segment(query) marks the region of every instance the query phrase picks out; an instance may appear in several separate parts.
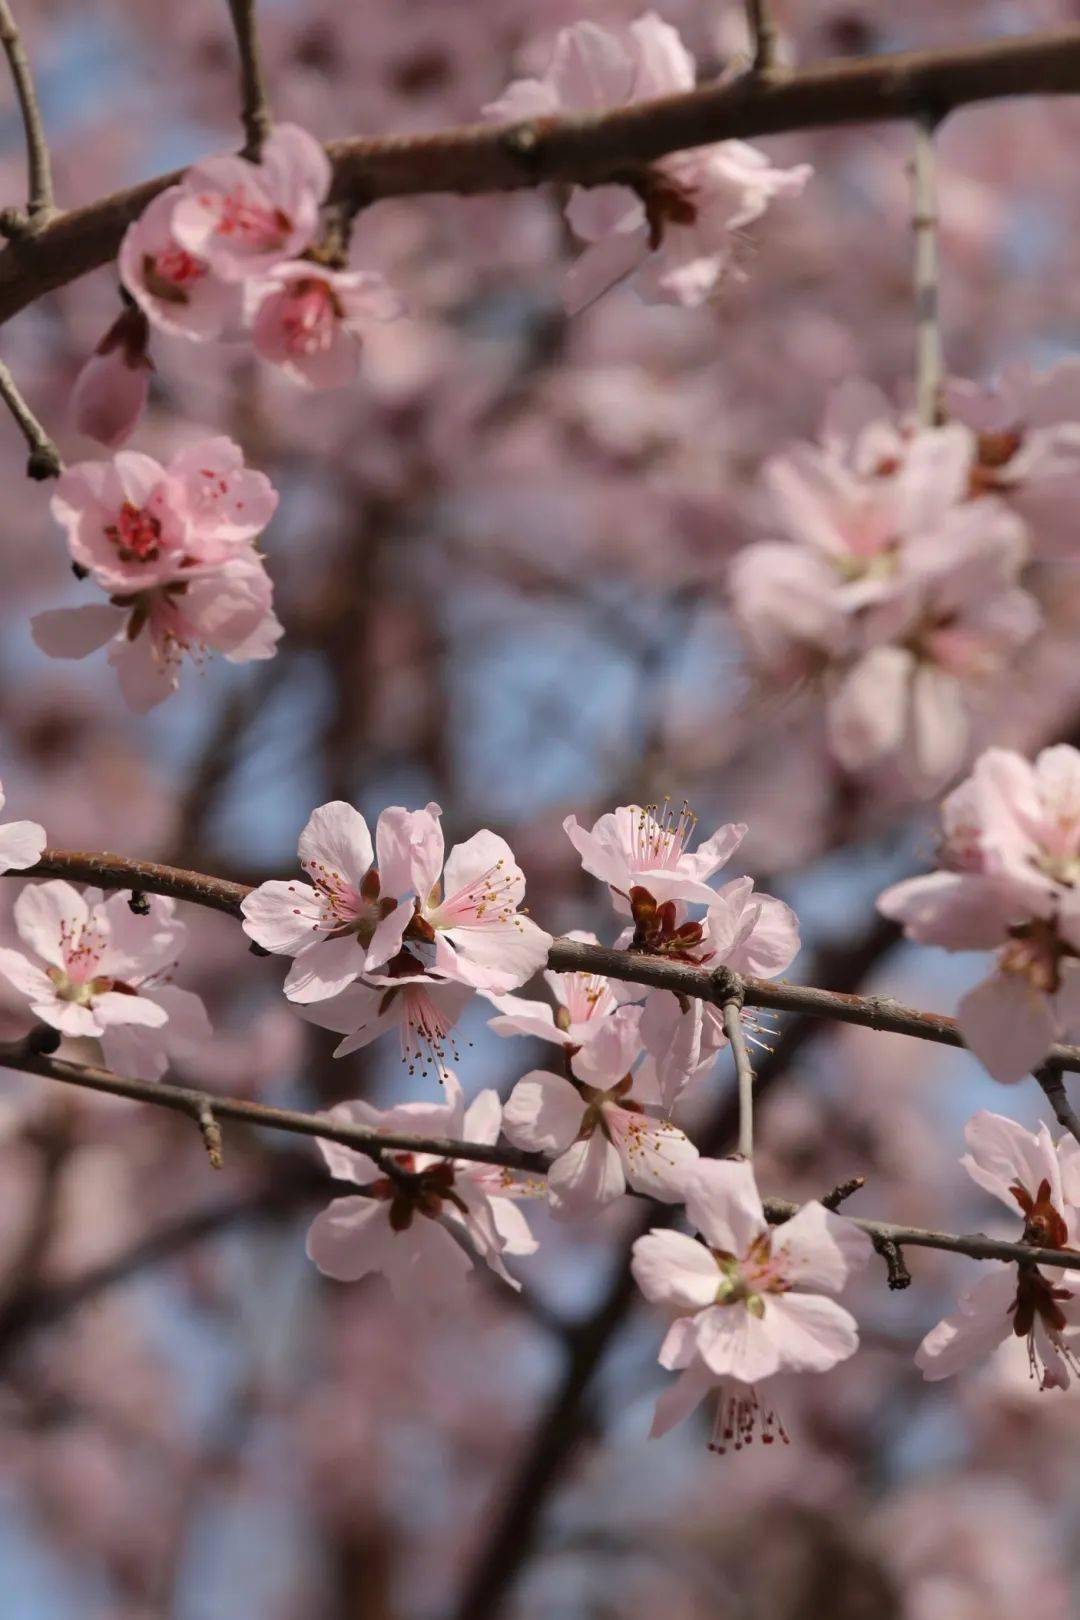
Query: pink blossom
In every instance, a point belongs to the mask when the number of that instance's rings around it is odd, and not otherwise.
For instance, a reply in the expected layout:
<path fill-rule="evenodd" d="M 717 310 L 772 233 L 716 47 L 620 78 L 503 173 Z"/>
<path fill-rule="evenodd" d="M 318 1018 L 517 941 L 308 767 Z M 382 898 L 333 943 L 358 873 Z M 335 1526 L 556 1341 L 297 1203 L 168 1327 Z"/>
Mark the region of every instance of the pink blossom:
<path fill-rule="evenodd" d="M 332 169 L 323 147 L 298 125 L 278 124 L 266 140 L 259 163 L 228 154 L 206 159 L 187 170 L 172 209 L 171 230 L 180 246 L 205 264 L 226 283 L 270 272 L 283 262 L 294 258 L 313 242 L 318 227 L 319 209 L 329 190 Z"/>
<path fill-rule="evenodd" d="M 335 801 L 313 811 L 299 839 L 300 864 L 310 881 L 268 881 L 251 892 L 241 904 L 244 932 L 266 950 L 296 958 L 285 982 L 285 993 L 295 1002 L 321 1001 L 337 995 L 362 973 L 382 966 L 398 952 L 414 910 L 410 867 L 397 834 L 401 817 L 409 813 L 391 808 L 380 815 L 376 829 L 377 858 L 364 816 L 345 802 Z"/>
<path fill-rule="evenodd" d="M 169 984 L 169 975 L 182 948 L 187 929 L 174 917 L 175 901 L 150 895 L 148 915 L 133 915 L 126 891 L 105 899 L 99 889 L 87 889 L 81 894 L 62 879 L 27 887 L 15 902 L 14 917 L 19 936 L 32 955 L 9 948 L 0 948 L 0 974 L 29 1001 L 34 1016 L 67 1035 L 99 1038 L 106 1064 L 122 1073 L 156 1080 L 164 1072 L 173 1038 L 189 1045 L 210 1034 L 200 998 Z"/>
<path fill-rule="evenodd" d="M 953 950 L 998 949 L 994 973 L 961 999 L 956 1013 L 966 1043 L 996 1080 L 1013 1083 L 1039 1064 L 1052 1042 L 1080 1034 L 1080 753 L 1063 744 L 1043 751 L 1033 766 L 1011 750 L 991 749 L 979 757 L 972 776 L 947 798 L 943 807 L 945 839 L 940 856 L 943 870 L 897 884 L 879 896 L 879 910 L 903 924 L 907 937 Z"/>
<path fill-rule="evenodd" d="M 37 823 L 26 821 L 17 821 L 0 825 L 0 874 L 10 871 L 21 870 L 34 865 L 39 860 L 46 845 L 47 839 L 44 828 Z M 0 811 L 5 804 L 5 795 L 0 784 Z"/>
<path fill-rule="evenodd" d="M 578 1214 L 613 1200 L 630 1186 L 665 1202 L 679 1202 L 688 1168 L 698 1156 L 696 1147 L 666 1119 L 652 1118 L 644 1110 L 659 1100 L 652 1088 L 629 1072 L 642 1052 L 639 1030 L 640 1009 L 628 1005 L 604 1020 L 598 1032 L 571 1058 L 572 1080 L 547 1071 L 532 1071 L 516 1084 L 504 1109 L 503 1129 L 515 1146 L 557 1155 L 548 1172 L 548 1197 L 553 1208 L 560 1214 Z"/>
<path fill-rule="evenodd" d="M 227 560 L 238 546 L 248 547 L 270 520 L 277 506 L 277 495 L 265 474 L 245 467 L 241 448 L 225 437 L 215 437 L 184 448 L 165 466 L 143 453 L 123 450 L 107 461 L 85 461 L 69 467 L 60 475 L 51 504 L 52 515 L 65 531 L 72 560 L 113 596 L 189 579 L 200 570 Z"/>
<path fill-rule="evenodd" d="M 330 1141 L 318 1141 L 330 1174 L 366 1189 L 365 1195 L 337 1198 L 315 1220 L 308 1233 L 307 1253 L 323 1273 L 341 1281 L 354 1281 L 373 1272 L 384 1273 L 397 1300 L 439 1306 L 458 1297 L 473 1265 L 459 1239 L 464 1236 L 475 1253 L 515 1290 L 521 1286 L 507 1271 L 502 1256 L 530 1255 L 538 1247 L 515 1200 L 533 1194 L 534 1185 L 501 1167 L 419 1153 L 385 1150 L 383 1166 L 356 1151 Z M 497 1093 L 484 1090 L 467 1109 L 457 1077 L 446 1073 L 447 1102 L 440 1104 L 408 1103 L 383 1111 L 361 1101 L 343 1103 L 328 1111 L 327 1120 L 389 1134 L 404 1133 L 494 1145 L 499 1135 L 501 1111 Z"/>
<path fill-rule="evenodd" d="M 1068 1387 L 1071 1374 L 1080 1370 L 1072 1345 L 1080 1328 L 1080 1292 L 1070 1271 L 1002 1263 L 960 1296 L 958 1313 L 944 1319 L 923 1339 L 914 1359 L 928 1381 L 945 1378 L 989 1354 L 1011 1336 L 1026 1338 L 1030 1372 L 1042 1389 Z M 1025 1220 L 1021 1241 L 1045 1248 L 1073 1248 L 1080 1231 L 1080 1213 L 1065 1200 L 1063 1166 L 1047 1127 L 1042 1123 L 1035 1134 L 1004 1117 L 982 1111 L 970 1120 L 964 1132 L 970 1152 L 960 1161 L 975 1181 L 1015 1212 L 1018 1207 Z M 1067 1142 L 1068 1178 L 1075 1179 L 1076 1143 Z"/>
<path fill-rule="evenodd" d="M 242 310 L 242 289 L 213 275 L 206 260 L 183 248 L 173 233 L 172 224 L 176 203 L 186 195 L 183 185 L 171 186 L 154 198 L 124 235 L 117 260 L 122 283 L 155 327 L 168 333 L 200 341 L 221 338 L 238 326 Z"/>
<path fill-rule="evenodd" d="M 307 260 L 293 260 L 278 265 L 253 288 L 252 341 L 257 352 L 265 359 L 280 366 L 293 381 L 314 389 L 343 388 L 354 382 L 358 373 L 362 342 L 370 323 L 390 321 L 402 313 L 403 302 L 376 272 L 332 268 Z"/>
<path fill-rule="evenodd" d="M 772 978 L 788 969 L 801 947 L 798 920 L 791 908 L 773 896 L 755 892 L 752 878 L 746 877 L 730 881 L 716 893 L 702 928 L 700 947 L 693 952 L 696 960 L 713 968 L 725 966 L 741 976 Z M 666 990 L 652 990 L 646 995 L 640 1033 L 651 1058 L 664 1107 L 671 1110 L 682 1095 L 708 1072 L 718 1051 L 727 1045 L 721 1008 L 694 997 L 683 1000 Z"/>
<path fill-rule="evenodd" d="M 148 395 L 151 366 L 147 353 L 149 331 L 146 315 L 137 307 L 125 309 L 109 329 L 79 374 L 74 385 L 71 404 L 72 416 L 77 430 L 114 449 L 128 438 L 142 415 Z"/>
<path fill-rule="evenodd" d="M 705 1241 L 660 1228 L 634 1242 L 632 1273 L 645 1298 L 666 1308 L 675 1318 L 660 1349 L 660 1365 L 681 1372 L 680 1381 L 659 1401 L 651 1433 L 658 1436 L 690 1413 L 713 1386 L 723 1390 L 713 1442 L 714 1450 L 749 1442 L 762 1415 L 754 1384 L 781 1371 L 824 1371 L 855 1353 L 858 1327 L 850 1314 L 822 1292 L 838 1293 L 870 1254 L 871 1242 L 853 1223 L 812 1201 L 778 1228 L 767 1224 L 751 1166 L 745 1162 L 701 1160 L 685 1179 L 686 1216 Z M 773 1414 L 767 1413 L 763 1438 L 772 1439 Z"/>
<path fill-rule="evenodd" d="M 592 1039 L 611 1015 L 627 1000 L 641 996 L 638 987 L 619 984 L 600 975 L 583 971 L 568 973 L 545 971 L 543 975 L 556 1002 L 555 1010 L 549 1003 L 529 1000 L 510 994 L 482 993 L 500 1015 L 489 1020 L 489 1028 L 503 1036 L 519 1035 L 530 1036 L 567 1048 L 580 1047 Z M 599 943 L 595 935 L 576 929 L 567 934 L 567 939 L 595 945 Z"/>
<path fill-rule="evenodd" d="M 427 1073 L 431 1068 L 444 1083 L 448 1073 L 447 1056 L 456 1061 L 458 1056 L 451 1033 L 474 992 L 465 984 L 431 979 L 407 949 L 391 962 L 396 976 L 380 975 L 377 982 L 357 981 L 329 1000 L 301 1004 L 298 1009 L 305 1020 L 344 1035 L 333 1055 L 341 1058 L 371 1043 L 383 1033 L 398 1029 L 402 1058 L 410 1075 Z"/>
<path fill-rule="evenodd" d="M 418 899 L 408 938 L 412 952 L 433 975 L 479 989 L 501 992 L 516 989 L 545 965 L 552 938 L 520 910 L 525 896 L 525 878 L 507 842 L 486 828 L 452 849 L 445 861 L 439 806 L 430 804 L 425 812 L 402 813 L 401 836 L 408 844 L 412 887 Z"/>
<path fill-rule="evenodd" d="M 728 824 L 719 828 L 693 853 L 688 849 L 698 820 L 685 804 L 676 816 L 666 801 L 662 807 L 627 805 L 601 816 L 587 832 L 572 814 L 563 821 L 564 829 L 579 854 L 585 870 L 610 886 L 617 911 L 629 912 L 631 889 L 644 889 L 654 901 L 682 900 L 710 905 L 716 896 L 706 881 L 729 860 L 747 831 L 745 824 Z"/>
<path fill-rule="evenodd" d="M 806 164 L 785 170 L 774 168 L 759 150 L 740 141 L 728 141 L 664 157 L 641 170 L 636 184 L 573 189 L 565 217 L 587 249 L 568 275 L 564 295 L 570 312 L 578 311 L 631 274 L 645 301 L 697 306 L 706 301 L 734 266 L 738 231 L 761 216 L 775 197 L 799 195 L 813 171 Z M 695 63 L 675 29 L 650 12 L 628 26 L 608 29 L 587 21 L 559 30 L 550 66 L 542 79 L 517 80 L 484 112 L 491 117 L 516 120 L 541 118 L 562 112 L 588 113 L 693 89 L 696 77 Z"/>
<path fill-rule="evenodd" d="M 50 657 L 81 659 L 109 642 L 109 661 L 117 671 L 123 696 L 134 712 L 145 713 L 177 690 L 185 654 L 197 662 L 212 651 L 222 653 L 229 662 L 238 663 L 271 658 L 284 631 L 272 609 L 273 587 L 259 555 L 235 555 L 216 568 L 149 589 L 113 598 L 106 604 L 45 611 L 31 620 L 34 643 Z"/>

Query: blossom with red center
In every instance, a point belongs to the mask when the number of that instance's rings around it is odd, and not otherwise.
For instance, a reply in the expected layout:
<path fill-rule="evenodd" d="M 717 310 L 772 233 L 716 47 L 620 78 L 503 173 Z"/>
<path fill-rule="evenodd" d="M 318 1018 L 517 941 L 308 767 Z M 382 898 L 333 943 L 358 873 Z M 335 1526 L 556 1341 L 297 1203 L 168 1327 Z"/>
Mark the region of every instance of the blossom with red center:
<path fill-rule="evenodd" d="M 35 864 L 40 858 L 47 841 L 45 830 L 39 824 L 28 821 L 18 821 L 0 825 L 0 874 L 11 871 L 22 870 Z M 0 785 L 0 811 L 4 808 L 5 796 Z"/>
<path fill-rule="evenodd" d="M 168 188 L 152 200 L 139 218 L 128 227 L 119 250 L 118 267 L 124 287 L 155 327 L 172 335 L 200 341 L 221 338 L 238 328 L 242 310 L 242 289 L 217 277 L 205 260 L 178 244 L 172 230 L 173 210 L 185 193 L 181 184 Z"/>
<path fill-rule="evenodd" d="M 532 1071 L 516 1084 L 504 1110 L 503 1129 L 517 1147 L 556 1155 L 548 1173 L 548 1198 L 556 1213 L 571 1215 L 590 1210 L 620 1196 L 629 1185 L 666 1203 L 681 1200 L 687 1172 L 697 1158 L 697 1148 L 668 1120 L 645 1112 L 660 1101 L 646 1077 L 630 1073 L 643 1051 L 639 1030 L 641 1009 L 627 1005 L 604 1020 L 596 1034 L 571 1059 L 571 1079 L 546 1071 Z"/>
<path fill-rule="evenodd" d="M 334 801 L 313 811 L 299 839 L 299 861 L 309 881 L 270 881 L 253 890 L 241 904 L 245 933 L 264 949 L 295 958 L 284 987 L 289 999 L 301 1003 L 326 1000 L 339 994 L 364 971 L 375 971 L 397 953 L 414 909 L 410 866 L 398 836 L 399 812 L 393 807 L 379 815 L 374 846 L 364 817 L 344 801 Z"/>
<path fill-rule="evenodd" d="M 230 154 L 209 158 L 187 170 L 172 209 L 170 227 L 177 244 L 203 262 L 223 281 L 233 283 L 268 273 L 285 260 L 293 259 L 313 242 L 317 231 L 320 207 L 328 194 L 332 171 L 325 151 L 315 139 L 296 125 L 277 124 L 267 139 L 258 163 Z"/>
<path fill-rule="evenodd" d="M 927 1380 L 942 1380 L 987 1355 L 1013 1336 L 1025 1340 L 1030 1373 L 1041 1389 L 1069 1387 L 1070 1375 L 1080 1374 L 1080 1291 L 1075 1273 L 1058 1268 L 1002 1263 L 960 1296 L 958 1312 L 944 1319 L 924 1337 L 914 1359 Z M 1025 1220 L 1020 1241 L 1040 1248 L 1071 1249 L 1080 1229 L 1080 1213 L 1066 1195 L 1080 1192 L 1080 1149 L 1070 1136 L 1055 1146 L 1045 1123 L 1033 1134 L 1008 1118 L 982 1111 L 969 1121 L 964 1134 L 970 1151 L 961 1161 L 975 1181 Z"/>
<path fill-rule="evenodd" d="M 309 388 L 326 389 L 345 387 L 357 379 L 363 336 L 371 323 L 392 320 L 402 313 L 403 303 L 378 273 L 332 268 L 306 259 L 281 263 L 252 289 L 252 340 L 257 353 L 280 367 L 291 379 Z"/>
<path fill-rule="evenodd" d="M 353 1281 L 377 1271 L 385 1275 L 396 1299 L 432 1306 L 445 1304 L 459 1295 L 473 1265 L 461 1239 L 503 1280 L 517 1290 L 521 1284 L 508 1273 L 503 1257 L 532 1254 L 537 1246 L 516 1200 L 536 1194 L 536 1183 L 497 1166 L 387 1149 L 378 1165 L 370 1157 L 336 1143 L 320 1139 L 319 1145 L 331 1175 L 364 1188 L 364 1195 L 336 1198 L 310 1227 L 306 1251 L 322 1272 L 340 1281 Z M 439 1104 L 408 1103 L 383 1111 L 361 1101 L 340 1104 L 328 1111 L 327 1120 L 391 1134 L 404 1133 L 494 1145 L 499 1135 L 501 1111 L 496 1092 L 485 1090 L 466 1109 L 461 1087 L 454 1074 L 446 1073 L 447 1102 Z"/>
<path fill-rule="evenodd" d="M 397 953 L 380 973 L 359 979 L 333 998 L 300 1004 L 298 1009 L 305 1020 L 343 1035 L 333 1055 L 342 1058 L 378 1039 L 383 1033 L 398 1031 L 402 1061 L 410 1076 L 434 1074 L 444 1084 L 452 1063 L 459 1057 L 452 1033 L 474 992 L 464 984 L 430 979 L 423 966 L 406 947 Z"/>
<path fill-rule="evenodd" d="M 1038 1064 L 1054 1041 L 1080 1035 L 1080 753 L 1066 744 L 1042 751 L 1033 765 L 1012 751 L 992 748 L 979 757 L 972 776 L 949 795 L 941 809 L 945 835 L 940 856 L 942 870 L 896 884 L 879 896 L 878 909 L 903 924 L 907 938 L 953 950 L 998 950 L 993 973 L 961 999 L 956 1012 L 965 1042 L 997 1081 L 1016 1082 Z"/>
<path fill-rule="evenodd" d="M 786 170 L 773 167 L 763 153 L 744 142 L 731 140 L 671 155 L 619 177 L 619 183 L 573 190 L 566 208 L 567 222 L 587 247 L 567 277 L 563 298 L 573 314 L 629 276 L 645 302 L 698 306 L 710 298 L 735 265 L 737 233 L 762 215 L 774 198 L 799 195 L 813 171 L 805 164 Z M 627 26 L 606 28 L 587 20 L 559 30 L 550 65 L 542 79 L 516 80 L 484 113 L 506 121 L 542 118 L 561 112 L 587 114 L 695 88 L 696 64 L 674 28 L 649 12 Z"/>
<path fill-rule="evenodd" d="M 0 949 L 0 974 L 27 998 L 34 1016 L 68 1036 L 98 1038 L 108 1067 L 135 1078 L 159 1079 L 167 1066 L 169 1051 L 194 1045 L 211 1033 L 200 998 L 171 984 L 171 972 L 182 949 L 187 930 L 175 917 L 175 901 L 150 895 L 146 914 L 133 915 L 126 891 L 105 899 L 98 889 L 79 892 L 61 879 L 26 888 L 15 903 L 14 916 L 19 936 L 32 955 L 8 948 Z"/>
<path fill-rule="evenodd" d="M 825 1294 L 839 1292 L 870 1255 L 872 1243 L 852 1222 L 815 1203 L 805 1204 L 792 1219 L 775 1228 L 768 1225 L 750 1164 L 738 1161 L 701 1160 L 685 1178 L 686 1215 L 705 1241 L 666 1229 L 656 1229 L 634 1242 L 631 1269 L 644 1297 L 666 1308 L 675 1317 L 659 1352 L 661 1366 L 681 1373 L 679 1381 L 658 1403 L 652 1430 L 654 1438 L 690 1414 L 711 1389 L 719 1386 L 723 1393 L 712 1445 L 718 1450 L 746 1445 L 761 1422 L 765 1441 L 776 1429 L 775 1415 L 758 1400 L 755 1385 L 781 1371 L 825 1371 L 853 1354 L 858 1344 L 857 1324 L 849 1313 Z"/>

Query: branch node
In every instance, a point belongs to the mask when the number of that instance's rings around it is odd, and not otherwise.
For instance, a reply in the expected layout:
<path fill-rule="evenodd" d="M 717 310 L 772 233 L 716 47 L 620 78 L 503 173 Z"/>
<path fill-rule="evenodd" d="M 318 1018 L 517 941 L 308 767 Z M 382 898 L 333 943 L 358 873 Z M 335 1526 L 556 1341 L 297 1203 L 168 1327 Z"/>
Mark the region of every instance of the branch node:
<path fill-rule="evenodd" d="M 500 133 L 500 143 L 511 156 L 529 168 L 538 155 L 541 146 L 542 134 L 542 122 L 538 120 L 528 120 L 510 126 Z"/>
<path fill-rule="evenodd" d="M 203 1096 L 196 1099 L 193 1105 L 193 1115 L 201 1133 L 211 1167 L 217 1170 L 223 1169 L 223 1144 L 221 1128 L 214 1114 L 212 1102 L 209 1097 Z"/>
<path fill-rule="evenodd" d="M 138 916 L 147 916 L 150 912 L 149 898 L 145 892 L 139 889 L 133 889 L 128 899 L 128 905 L 131 912 Z"/>
<path fill-rule="evenodd" d="M 25 1048 L 28 1053 L 45 1056 L 56 1053 L 61 1043 L 61 1033 L 50 1025 L 38 1024 L 31 1029 L 25 1038 Z"/>
<path fill-rule="evenodd" d="M 875 1249 L 885 1262 L 887 1273 L 887 1283 L 890 1290 L 903 1290 L 911 1285 L 912 1279 L 899 1244 L 892 1239 L 874 1235 L 872 1241 Z"/>
<path fill-rule="evenodd" d="M 820 1202 L 826 1209 L 835 1212 L 842 1203 L 855 1193 L 863 1188 L 866 1183 L 866 1176 L 859 1174 L 839 1183 L 828 1193 L 821 1198 Z"/>

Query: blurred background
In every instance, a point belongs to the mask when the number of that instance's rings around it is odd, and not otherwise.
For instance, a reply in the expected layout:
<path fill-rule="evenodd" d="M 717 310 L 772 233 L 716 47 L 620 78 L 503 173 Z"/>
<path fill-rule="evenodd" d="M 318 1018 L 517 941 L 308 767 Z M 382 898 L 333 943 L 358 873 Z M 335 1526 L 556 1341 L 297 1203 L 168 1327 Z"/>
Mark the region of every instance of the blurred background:
<path fill-rule="evenodd" d="M 294 872 L 296 837 L 312 806 L 342 796 L 373 818 L 385 804 L 440 801 L 450 841 L 487 825 L 508 838 L 528 876 L 531 914 L 553 933 L 584 926 L 613 937 L 606 899 L 582 872 L 560 826 L 629 801 L 688 797 L 702 826 L 749 821 L 739 867 L 797 907 L 806 945 L 790 976 L 844 990 L 870 986 L 948 1012 L 978 962 L 900 947 L 872 910 L 879 888 L 932 859 L 935 813 L 894 779 L 851 779 L 829 757 L 814 695 L 765 693 L 748 667 L 727 608 L 725 570 L 735 550 L 772 532 L 760 473 L 769 454 L 817 434 L 829 392 L 846 377 L 869 377 L 903 408 L 913 396 L 909 129 L 880 125 L 762 142 L 774 162 L 815 165 L 805 196 L 772 208 L 717 302 L 700 311 L 647 307 L 623 287 L 568 322 L 559 283 L 573 251 L 556 193 L 382 201 L 357 221 L 358 262 L 384 272 L 407 296 L 410 316 L 371 333 L 355 391 L 308 396 L 246 352 L 155 338 L 152 407 L 134 443 L 162 459 L 206 429 L 233 434 L 283 495 L 264 542 L 286 636 L 274 661 L 240 669 L 212 660 L 145 719 L 128 714 L 106 661 L 51 663 L 30 641 L 29 614 L 84 599 L 14 426 L 1 419 L 0 766 L 11 814 L 43 821 L 54 845 L 122 851 L 250 881 Z M 924 1250 L 909 1256 L 915 1287 L 896 1294 L 876 1266 L 854 1294 L 864 1347 L 852 1363 L 777 1391 L 791 1446 L 718 1461 L 693 1423 L 649 1444 L 659 1328 L 626 1284 L 626 1253 L 642 1217 L 620 1205 L 583 1231 L 533 1215 L 541 1252 L 520 1264 L 521 1297 L 478 1275 L 468 1315 L 430 1321 L 391 1307 L 381 1279 L 348 1288 L 324 1281 L 303 1256 L 304 1231 L 326 1196 L 315 1152 L 233 1127 L 219 1174 L 184 1120 L 0 1074 L 0 1612 L 22 1620 L 539 1620 L 646 1620 L 1013 1620 L 1019 1605 L 1047 1620 L 1076 1612 L 1080 1405 L 1030 1385 L 1021 1342 L 963 1381 L 924 1385 L 911 1354 L 976 1263 Z M 850 1212 L 1015 1236 L 958 1167 L 964 1121 L 976 1107 L 1037 1119 L 1029 1087 L 1003 1093 L 968 1060 L 890 1037 L 780 1021 L 761 1060 L 760 1179 L 765 1191 L 806 1198 L 857 1172 L 869 1179 Z M 1045 365 L 1078 347 L 1077 101 L 1048 98 L 959 111 L 939 136 L 944 336 L 950 372 L 984 382 L 1015 360 Z M 512 0 L 261 0 L 262 44 L 275 113 L 326 137 L 428 129 L 473 119 L 513 78 L 543 69 L 560 25 L 634 18 L 638 5 Z M 225 0 L 34 2 L 17 7 L 43 100 L 61 204 L 75 205 L 237 141 L 235 54 Z M 392 1040 L 334 1063 L 331 1036 L 298 1022 L 281 997 L 282 962 L 252 958 L 234 922 L 194 910 L 179 981 L 207 999 L 216 1038 L 183 1081 L 295 1108 L 415 1097 Z M 1080 22 L 1068 0 L 775 1 L 788 61 L 944 45 Z M 977 717 L 978 736 L 1027 749 L 1080 734 L 1079 579 L 1067 554 L 1036 575 L 1048 627 Z M 49 296 L 6 328 L 4 355 L 69 462 L 101 452 L 70 427 L 71 382 L 118 308 L 112 267 Z M 658 5 L 711 77 L 747 53 L 741 5 L 674 0 Z M 538 1055 L 492 1035 L 472 1007 L 459 1072 L 467 1091 L 510 1085 Z M 24 194 L 22 130 L 6 80 L 0 88 L 1 202 Z M 684 1123 L 721 1136 L 732 1110 L 725 1066 Z M 0 1005 L 0 1036 L 25 1028 L 14 998 Z M 7 883 L 0 934 L 12 935 Z"/>

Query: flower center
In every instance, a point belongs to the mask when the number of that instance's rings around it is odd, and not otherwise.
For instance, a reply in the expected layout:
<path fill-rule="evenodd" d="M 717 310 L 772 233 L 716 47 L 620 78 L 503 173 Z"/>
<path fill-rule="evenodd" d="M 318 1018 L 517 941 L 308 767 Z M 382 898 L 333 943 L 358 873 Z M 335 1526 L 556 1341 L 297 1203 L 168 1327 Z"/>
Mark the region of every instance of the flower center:
<path fill-rule="evenodd" d="M 307 355 L 325 352 L 331 344 L 336 324 L 344 313 L 329 284 L 320 278 L 310 277 L 295 282 L 283 305 L 281 319 L 286 345 L 293 352 Z"/>
<path fill-rule="evenodd" d="M 106 526 L 104 533 L 116 548 L 119 558 L 125 562 L 148 562 L 156 560 L 160 550 L 161 528 L 160 520 L 144 508 L 137 507 L 129 501 L 125 501 L 121 507 L 115 523 Z"/>
<path fill-rule="evenodd" d="M 665 797 L 662 806 L 652 805 L 639 808 L 634 827 L 633 848 L 633 863 L 638 870 L 662 869 L 676 869 L 689 844 L 697 824 L 697 818 L 685 800 L 679 813 L 674 812 L 669 798 Z"/>
<path fill-rule="evenodd" d="M 251 200 L 242 189 L 227 195 L 217 203 L 218 218 L 215 229 L 217 235 L 232 238 L 247 247 L 259 250 L 268 250 L 282 248 L 292 227 L 292 220 L 282 209 L 269 207 L 265 203 Z M 206 206 L 215 207 L 214 200 L 204 196 L 201 200 Z"/>

